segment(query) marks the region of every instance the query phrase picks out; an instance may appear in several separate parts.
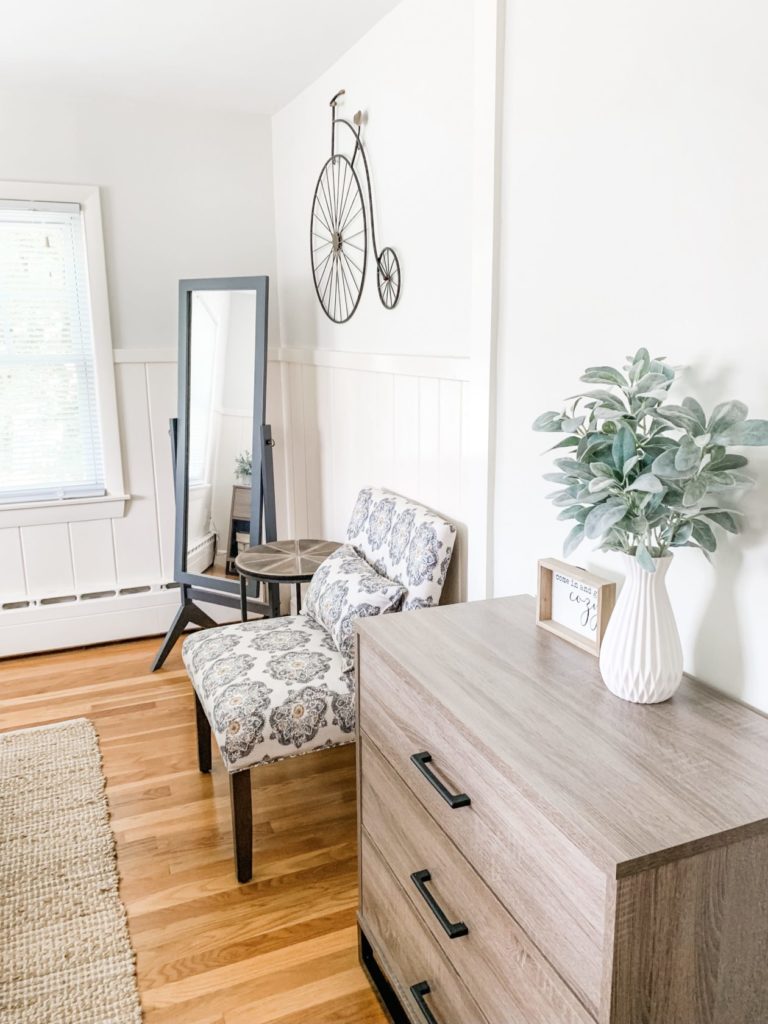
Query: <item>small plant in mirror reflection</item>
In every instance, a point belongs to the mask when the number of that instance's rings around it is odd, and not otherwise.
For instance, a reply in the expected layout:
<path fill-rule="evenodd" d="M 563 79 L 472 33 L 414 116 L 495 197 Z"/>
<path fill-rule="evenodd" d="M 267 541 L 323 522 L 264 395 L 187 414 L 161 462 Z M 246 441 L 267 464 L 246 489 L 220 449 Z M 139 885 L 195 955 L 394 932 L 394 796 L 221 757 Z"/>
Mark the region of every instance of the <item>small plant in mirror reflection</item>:
<path fill-rule="evenodd" d="M 718 404 L 709 417 L 696 399 L 687 397 L 679 405 L 669 403 L 669 391 L 677 372 L 661 357 L 653 359 L 643 347 L 626 364 L 623 372 L 608 366 L 589 367 L 580 380 L 596 387 L 568 398 L 563 412 L 545 412 L 533 423 L 533 430 L 567 434 L 554 448 L 563 450 L 555 462 L 558 471 L 544 476 L 559 487 L 547 497 L 561 510 L 558 519 L 576 521 L 563 546 L 566 557 L 586 538 L 598 542 L 601 549 L 621 551 L 634 556 L 647 572 L 655 571 L 654 560 L 681 546 L 699 548 L 708 558 L 719 542 L 715 527 L 737 534 L 741 513 L 733 507 L 741 493 L 755 481 L 743 471 L 749 462 L 745 456 L 728 452 L 729 447 L 768 445 L 768 420 L 748 419 L 748 407 L 736 399 Z"/>
<path fill-rule="evenodd" d="M 238 479 L 250 479 L 252 472 L 252 456 L 250 450 L 245 450 L 236 457 L 235 464 L 235 474 Z"/>

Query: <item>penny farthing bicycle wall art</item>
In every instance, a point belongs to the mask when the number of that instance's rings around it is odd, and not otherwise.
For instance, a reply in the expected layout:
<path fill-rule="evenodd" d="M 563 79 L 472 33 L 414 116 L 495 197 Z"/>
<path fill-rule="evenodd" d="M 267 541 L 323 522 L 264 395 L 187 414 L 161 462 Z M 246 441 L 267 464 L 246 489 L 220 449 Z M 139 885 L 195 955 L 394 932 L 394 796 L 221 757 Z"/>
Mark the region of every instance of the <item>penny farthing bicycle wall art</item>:
<path fill-rule="evenodd" d="M 321 170 L 313 196 L 310 236 L 312 269 L 316 293 L 326 315 L 335 323 L 345 323 L 355 313 L 361 298 L 368 262 L 368 227 L 370 223 L 371 247 L 376 263 L 377 288 L 380 300 L 386 309 L 393 309 L 399 300 L 401 278 L 399 262 L 394 250 L 388 246 L 380 250 L 377 246 L 369 166 L 361 138 L 363 116 L 360 110 L 353 117 L 354 124 L 336 114 L 336 105 L 346 90 L 341 90 L 331 99 L 331 155 Z M 352 146 L 351 157 L 338 150 L 338 144 L 344 141 L 336 135 L 340 130 Z"/>

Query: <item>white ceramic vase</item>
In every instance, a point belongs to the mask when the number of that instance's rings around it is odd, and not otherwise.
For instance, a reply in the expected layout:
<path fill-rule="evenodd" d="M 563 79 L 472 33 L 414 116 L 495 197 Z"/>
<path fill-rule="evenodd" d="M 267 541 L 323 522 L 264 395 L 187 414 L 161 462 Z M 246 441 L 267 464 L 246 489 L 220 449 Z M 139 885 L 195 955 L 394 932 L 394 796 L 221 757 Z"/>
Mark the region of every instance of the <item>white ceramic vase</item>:
<path fill-rule="evenodd" d="M 657 572 L 651 573 L 643 569 L 634 557 L 626 556 L 627 577 L 608 624 L 600 651 L 600 670 L 607 688 L 618 697 L 636 703 L 657 703 L 669 699 L 680 685 L 683 669 L 683 656 L 679 634 L 664 580 L 673 556 L 654 559 Z"/>

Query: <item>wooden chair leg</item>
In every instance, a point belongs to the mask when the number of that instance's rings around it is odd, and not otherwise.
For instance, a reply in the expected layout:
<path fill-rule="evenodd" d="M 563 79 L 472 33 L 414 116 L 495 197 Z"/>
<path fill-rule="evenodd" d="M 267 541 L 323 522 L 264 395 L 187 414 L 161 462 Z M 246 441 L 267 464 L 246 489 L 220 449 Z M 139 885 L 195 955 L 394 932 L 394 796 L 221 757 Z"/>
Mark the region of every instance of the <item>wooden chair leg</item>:
<path fill-rule="evenodd" d="M 252 880 L 252 805 L 250 775 L 250 768 L 229 775 L 232 818 L 233 841 L 236 864 L 237 879 L 241 884 Z"/>
<path fill-rule="evenodd" d="M 211 727 L 198 696 L 195 691 L 195 704 L 197 735 L 197 742 L 199 770 L 204 773 L 210 773 L 212 765 L 211 744 Z"/>

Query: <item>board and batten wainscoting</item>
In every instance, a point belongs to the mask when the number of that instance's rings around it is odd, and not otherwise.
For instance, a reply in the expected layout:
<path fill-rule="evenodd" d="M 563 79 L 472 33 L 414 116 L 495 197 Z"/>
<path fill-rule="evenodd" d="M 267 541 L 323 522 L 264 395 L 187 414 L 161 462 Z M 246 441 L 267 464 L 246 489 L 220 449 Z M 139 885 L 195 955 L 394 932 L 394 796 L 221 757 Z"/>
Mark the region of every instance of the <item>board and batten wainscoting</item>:
<path fill-rule="evenodd" d="M 126 492 L 131 495 L 122 518 L 4 528 L 0 530 L 0 655 L 4 656 L 162 632 L 178 601 L 177 592 L 166 588 L 173 578 L 173 495 L 168 422 L 176 410 L 176 349 L 116 349 L 113 353 Z"/>
<path fill-rule="evenodd" d="M 457 549 L 442 602 L 466 600 L 468 498 L 466 445 L 471 405 L 468 399 L 471 365 L 470 358 L 345 352 L 336 350 L 282 348 L 280 353 L 288 463 L 289 528 L 294 535 L 342 540 L 359 488 L 369 483 L 385 487 L 432 507 L 458 526 Z"/>
<path fill-rule="evenodd" d="M 463 438 L 467 429 L 469 360 L 465 358 L 357 353 L 312 349 L 274 348 L 270 358 L 268 414 L 276 440 L 275 467 L 278 522 L 282 534 L 342 539 L 358 489 L 367 483 L 381 484 L 432 506 L 457 523 L 459 530 L 457 555 L 444 600 L 458 600 L 466 595 L 466 492 Z M 126 490 L 130 497 L 124 518 L 0 528 L 0 657 L 160 633 L 167 629 L 179 601 L 173 582 L 174 500 L 167 421 L 176 413 L 177 369 L 175 348 L 115 349 L 114 357 Z M 208 605 L 207 610 L 220 621 L 236 617 L 230 610 Z"/>
<path fill-rule="evenodd" d="M 174 534 L 174 495 L 168 420 L 176 415 L 177 377 L 176 348 L 119 348 L 113 352 L 126 491 L 130 496 L 123 518 L 0 528 L 0 657 L 165 633 L 180 601 L 173 580 Z M 269 404 L 275 438 L 282 439 L 280 387 Z M 215 606 L 205 607 L 217 620 L 228 621 L 237 617 L 236 611 Z M 275 476 L 283 478 L 278 465 Z"/>

